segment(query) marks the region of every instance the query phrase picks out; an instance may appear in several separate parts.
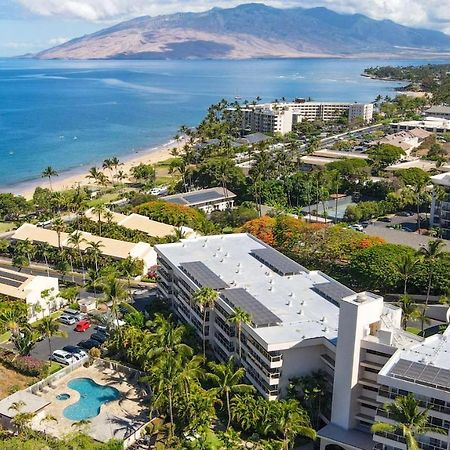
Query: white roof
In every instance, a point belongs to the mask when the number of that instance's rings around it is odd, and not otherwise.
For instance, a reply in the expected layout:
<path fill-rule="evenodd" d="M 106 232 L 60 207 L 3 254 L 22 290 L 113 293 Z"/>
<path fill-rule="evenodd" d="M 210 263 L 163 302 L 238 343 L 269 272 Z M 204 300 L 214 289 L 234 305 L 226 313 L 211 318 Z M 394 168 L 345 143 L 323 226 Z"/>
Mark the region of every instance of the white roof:
<path fill-rule="evenodd" d="M 446 173 L 439 174 L 431 177 L 431 180 L 433 184 L 447 187 L 450 186 L 450 173 L 446 172 Z"/>
<path fill-rule="evenodd" d="M 183 241 L 179 243 L 159 245 L 155 246 L 156 252 L 163 255 L 175 266 L 189 262 L 200 261 L 232 288 L 243 288 L 272 313 L 280 319 L 280 325 L 253 328 L 254 333 L 274 349 L 288 348 L 308 339 L 324 337 L 330 340 L 337 337 L 339 307 L 314 290 L 315 285 L 335 281 L 320 272 L 306 270 L 294 275 L 284 276 L 280 275 L 250 254 L 251 250 L 270 248 L 249 234 L 233 234 L 231 235 L 210 236 Z"/>
<path fill-rule="evenodd" d="M 35 277 L 32 275 L 4 268 L 0 268 L 0 294 L 5 295 L 12 298 L 21 299 L 25 299 L 27 295 L 26 289 Z"/>
<path fill-rule="evenodd" d="M 135 243 L 113 239 L 97 236 L 87 232 L 82 231 L 81 233 L 84 240 L 80 246 L 81 251 L 89 248 L 88 242 L 97 242 L 101 243 L 100 249 L 102 254 L 118 259 L 125 259 L 129 256 L 136 257 L 145 260 L 153 251 L 152 247 L 147 243 L 140 242 Z M 34 242 L 45 242 L 54 247 L 58 247 L 58 239 L 56 231 L 41 228 L 31 224 L 25 223 L 13 234 L 12 239 L 17 240 L 28 240 Z M 61 247 L 72 248 L 75 246 L 69 243 L 70 234 L 66 233 L 61 233 Z"/>
<path fill-rule="evenodd" d="M 329 158 L 339 158 L 343 159 L 347 158 L 356 159 L 368 159 L 369 157 L 368 155 L 364 153 L 347 151 L 342 151 L 323 149 L 324 150 L 319 150 L 314 152 L 312 155 L 315 156 Z"/>
<path fill-rule="evenodd" d="M 436 169 L 436 162 L 428 160 L 417 159 L 415 160 L 406 161 L 391 165 L 385 168 L 386 170 L 391 172 L 396 171 L 402 169 L 415 168 L 419 168 L 427 172 Z"/>

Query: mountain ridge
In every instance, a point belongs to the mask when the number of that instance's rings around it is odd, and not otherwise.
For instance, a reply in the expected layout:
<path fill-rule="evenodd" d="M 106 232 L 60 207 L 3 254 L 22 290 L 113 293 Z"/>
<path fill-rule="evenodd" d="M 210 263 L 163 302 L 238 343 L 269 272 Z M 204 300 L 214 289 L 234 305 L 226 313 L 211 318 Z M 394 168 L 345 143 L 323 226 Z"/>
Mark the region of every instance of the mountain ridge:
<path fill-rule="evenodd" d="M 259 3 L 249 3 L 230 8 L 215 8 L 199 13 L 186 12 L 156 16 L 142 16 L 122 22 L 88 35 L 73 39 L 65 43 L 41 52 L 34 56 L 41 59 L 181 59 L 204 58 L 216 59 L 261 58 L 286 58 L 308 56 L 322 57 L 333 56 L 349 57 L 362 54 L 405 54 L 413 52 L 425 54 L 444 52 L 450 53 L 450 36 L 437 31 L 407 27 L 388 20 L 375 20 L 361 14 L 340 14 L 324 7 L 279 9 Z"/>

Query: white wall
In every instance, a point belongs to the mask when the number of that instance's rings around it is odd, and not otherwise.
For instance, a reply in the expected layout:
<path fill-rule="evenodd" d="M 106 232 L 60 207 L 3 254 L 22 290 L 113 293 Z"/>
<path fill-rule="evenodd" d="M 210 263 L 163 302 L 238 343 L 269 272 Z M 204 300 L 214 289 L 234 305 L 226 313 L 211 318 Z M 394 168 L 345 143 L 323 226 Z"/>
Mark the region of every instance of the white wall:
<path fill-rule="evenodd" d="M 59 309 L 67 303 L 63 298 L 59 297 L 59 286 L 58 279 L 53 277 L 36 276 L 25 286 L 26 303 L 28 307 L 29 321 L 31 323 L 42 318 Z M 41 296 L 46 291 L 48 291 L 49 296 Z"/>

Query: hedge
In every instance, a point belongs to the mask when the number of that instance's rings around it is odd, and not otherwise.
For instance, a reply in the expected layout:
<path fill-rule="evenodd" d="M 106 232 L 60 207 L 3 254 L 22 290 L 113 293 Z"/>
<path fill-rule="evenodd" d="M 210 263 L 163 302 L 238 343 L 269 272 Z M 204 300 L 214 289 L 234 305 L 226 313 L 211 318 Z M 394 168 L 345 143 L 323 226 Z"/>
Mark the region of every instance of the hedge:
<path fill-rule="evenodd" d="M 47 366 L 47 363 L 31 356 L 21 356 L 7 350 L 0 350 L 0 362 L 4 364 L 7 367 L 27 376 L 37 377 L 42 375 L 44 371 Z"/>

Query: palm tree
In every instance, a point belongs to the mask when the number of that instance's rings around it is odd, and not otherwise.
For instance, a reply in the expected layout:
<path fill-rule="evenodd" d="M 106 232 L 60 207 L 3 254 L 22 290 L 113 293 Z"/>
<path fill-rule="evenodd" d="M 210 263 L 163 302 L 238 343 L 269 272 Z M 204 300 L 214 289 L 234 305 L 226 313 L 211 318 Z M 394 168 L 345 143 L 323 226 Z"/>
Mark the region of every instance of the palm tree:
<path fill-rule="evenodd" d="M 98 258 L 102 255 L 101 248 L 102 247 L 104 246 L 102 242 L 98 241 L 88 241 L 87 243 L 88 247 L 87 252 L 94 258 L 95 270 L 98 274 Z"/>
<path fill-rule="evenodd" d="M 50 316 L 47 316 L 42 318 L 42 319 L 36 329 L 40 332 L 40 334 L 46 337 L 48 342 L 49 352 L 49 358 L 51 358 L 52 352 L 51 338 L 55 336 L 66 337 L 67 333 L 59 329 L 59 323 L 55 319 Z"/>
<path fill-rule="evenodd" d="M 61 217 L 58 217 L 53 220 L 52 225 L 53 230 L 57 233 L 58 241 L 58 248 L 61 249 L 61 235 L 65 230 L 65 224 Z"/>
<path fill-rule="evenodd" d="M 26 405 L 25 401 L 19 400 L 12 403 L 8 409 L 8 410 L 12 410 L 16 412 L 14 416 L 11 421 L 17 428 L 19 434 L 24 433 L 29 427 L 31 421 L 34 417 L 36 413 L 26 412 L 22 412 L 22 410 Z"/>
<path fill-rule="evenodd" d="M 409 295 L 405 293 L 405 294 L 401 295 L 397 304 L 402 310 L 402 327 L 406 330 L 408 322 L 412 320 L 418 319 L 420 314 L 419 312 L 418 305 L 414 303 Z"/>
<path fill-rule="evenodd" d="M 208 308 L 209 309 L 213 308 L 216 301 L 218 297 L 218 293 L 214 289 L 207 287 L 203 287 L 193 294 L 193 299 L 199 306 L 203 316 L 202 330 L 203 348 L 203 357 L 206 357 L 206 325 Z"/>
<path fill-rule="evenodd" d="M 208 364 L 211 372 L 206 375 L 214 384 L 218 389 L 218 394 L 225 397 L 228 418 L 227 429 L 230 427 L 231 419 L 230 398 L 233 393 L 250 393 L 254 391 L 253 386 L 240 383 L 245 374 L 245 369 L 241 367 L 236 369 L 235 368 L 233 357 L 231 355 L 227 362 L 223 364 L 212 362 Z"/>
<path fill-rule="evenodd" d="M 404 281 L 404 286 L 403 293 L 407 295 L 407 285 L 409 278 L 420 261 L 420 257 L 410 253 L 406 253 L 401 255 L 398 261 L 395 263 L 397 271 L 398 271 Z"/>
<path fill-rule="evenodd" d="M 49 179 L 50 189 L 53 192 L 51 178 L 54 176 L 58 176 L 58 172 L 50 166 L 49 166 L 43 170 L 41 174 L 42 179 L 43 178 L 47 178 Z"/>
<path fill-rule="evenodd" d="M 425 305 L 428 306 L 432 283 L 435 265 L 438 260 L 442 258 L 445 254 L 444 248 L 445 244 L 442 240 L 433 240 L 429 241 L 427 247 L 421 247 L 419 251 L 427 265 L 428 269 L 428 283 L 427 290 L 426 301 Z"/>
<path fill-rule="evenodd" d="M 102 215 L 104 215 L 106 211 L 106 207 L 104 203 L 100 203 L 98 204 L 92 208 L 92 212 L 97 215 L 97 221 L 99 229 L 99 236 L 103 235 L 102 234 L 102 230 L 101 226 L 102 222 Z"/>
<path fill-rule="evenodd" d="M 191 359 L 184 363 L 182 370 L 180 374 L 180 381 L 184 387 L 186 398 L 189 399 L 190 389 L 192 385 L 199 382 L 199 380 L 203 378 L 205 374 L 202 365 L 204 361 L 203 357 L 200 355 L 194 355 Z"/>
<path fill-rule="evenodd" d="M 80 246 L 85 240 L 82 235 L 81 231 L 75 231 L 70 235 L 68 239 L 68 243 L 76 247 L 77 248 L 82 267 L 82 268 L 83 284 L 85 280 L 85 273 L 84 262 Z"/>
<path fill-rule="evenodd" d="M 104 296 L 104 303 L 111 303 L 111 312 L 114 318 L 115 324 L 120 333 L 120 327 L 118 327 L 118 323 L 119 319 L 118 314 L 119 310 L 118 308 L 120 303 L 129 299 L 129 294 L 122 281 L 114 277 L 109 277 L 104 280 L 102 284 Z"/>
<path fill-rule="evenodd" d="M 251 324 L 251 315 L 240 307 L 238 306 L 234 308 L 234 312 L 228 318 L 229 322 L 235 325 L 237 333 L 237 336 L 239 360 L 243 359 L 242 358 L 241 334 L 242 330 L 242 324 Z"/>
<path fill-rule="evenodd" d="M 317 437 L 316 432 L 311 426 L 307 412 L 299 405 L 298 400 L 291 399 L 278 402 L 278 414 L 276 414 L 276 425 L 283 436 L 283 449 L 288 450 L 295 441 L 296 436 L 300 435 L 314 440 Z"/>
<path fill-rule="evenodd" d="M 386 404 L 382 407 L 389 415 L 390 419 L 395 421 L 395 424 L 381 422 L 377 422 L 372 425 L 372 433 L 397 433 L 405 438 L 407 450 L 419 450 L 417 438 L 426 433 L 431 432 L 442 434 L 447 434 L 446 430 L 438 427 L 430 426 L 428 422 L 428 416 L 429 408 L 422 410 L 420 406 L 420 402 L 413 396 L 410 392 L 407 396 L 397 396 L 393 403 Z"/>

